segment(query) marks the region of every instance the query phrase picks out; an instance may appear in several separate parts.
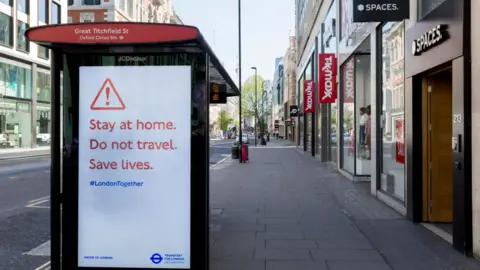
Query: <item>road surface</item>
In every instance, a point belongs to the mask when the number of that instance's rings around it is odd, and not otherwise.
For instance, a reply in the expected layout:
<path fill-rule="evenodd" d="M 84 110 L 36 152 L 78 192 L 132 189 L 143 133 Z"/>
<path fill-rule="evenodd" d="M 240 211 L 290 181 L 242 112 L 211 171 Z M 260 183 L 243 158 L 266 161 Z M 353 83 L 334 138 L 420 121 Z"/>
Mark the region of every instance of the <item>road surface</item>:
<path fill-rule="evenodd" d="M 50 269 L 49 261 L 50 257 L 50 216 L 49 212 L 50 178 L 49 166 L 50 160 L 49 156 L 26 158 L 10 160 L 0 160 L 0 270 L 46 270 Z M 231 154 L 231 146 L 234 140 L 211 141 L 210 154 L 210 164 L 212 165 L 225 159 Z"/>
<path fill-rule="evenodd" d="M 210 164 L 212 165 L 222 160 L 231 155 L 231 149 L 233 142 L 233 140 L 213 140 L 211 141 L 210 142 Z"/>
<path fill-rule="evenodd" d="M 44 243 L 50 239 L 49 216 L 49 157 L 31 158 L 0 161 L 0 265 L 0 269 L 5 270 L 32 270 L 48 261 L 48 257 L 25 255 L 25 253 Z"/>

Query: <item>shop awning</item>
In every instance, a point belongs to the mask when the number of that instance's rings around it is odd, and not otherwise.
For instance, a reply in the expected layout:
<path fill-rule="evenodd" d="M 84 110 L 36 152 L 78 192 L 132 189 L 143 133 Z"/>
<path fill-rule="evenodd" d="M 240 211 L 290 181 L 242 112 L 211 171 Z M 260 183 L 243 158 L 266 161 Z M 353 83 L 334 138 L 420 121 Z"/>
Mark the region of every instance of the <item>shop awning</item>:
<path fill-rule="evenodd" d="M 27 30 L 25 34 L 27 39 L 38 44 L 51 49 L 61 49 L 66 52 L 74 50 L 90 49 L 95 45 L 95 49 L 104 50 L 106 54 L 119 51 L 130 52 L 135 52 L 134 48 L 142 48 L 142 51 L 148 50 L 158 52 L 157 48 L 161 47 L 162 52 L 182 52 L 191 53 L 206 52 L 210 59 L 210 81 L 227 85 L 227 96 L 236 96 L 240 95 L 240 91 L 200 32 L 197 28 L 193 26 L 168 24 L 146 23 L 116 22 L 108 22 L 106 23 L 96 23 L 62 24 L 33 27 Z"/>

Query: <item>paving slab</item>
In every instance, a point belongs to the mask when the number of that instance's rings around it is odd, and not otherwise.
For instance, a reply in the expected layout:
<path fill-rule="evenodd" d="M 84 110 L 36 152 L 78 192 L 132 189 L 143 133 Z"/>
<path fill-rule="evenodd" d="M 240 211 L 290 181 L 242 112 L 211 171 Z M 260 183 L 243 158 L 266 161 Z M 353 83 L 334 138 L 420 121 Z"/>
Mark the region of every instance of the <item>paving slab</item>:
<path fill-rule="evenodd" d="M 326 262 L 303 261 L 267 261 L 266 265 L 266 269 L 269 270 L 328 270 L 328 268 Z"/>
<path fill-rule="evenodd" d="M 457 252 L 447 243 L 424 228 L 407 220 L 398 213 L 370 195 L 368 183 L 356 184 L 346 179 L 326 165 L 303 153 L 284 140 L 274 140 L 266 146 L 250 147 L 250 162 L 241 165 L 237 160 L 226 160 L 210 171 L 210 197 L 212 209 L 210 223 L 211 270 L 290 270 L 324 270 L 352 270 L 418 270 L 461 270 L 480 269 L 480 263 Z"/>

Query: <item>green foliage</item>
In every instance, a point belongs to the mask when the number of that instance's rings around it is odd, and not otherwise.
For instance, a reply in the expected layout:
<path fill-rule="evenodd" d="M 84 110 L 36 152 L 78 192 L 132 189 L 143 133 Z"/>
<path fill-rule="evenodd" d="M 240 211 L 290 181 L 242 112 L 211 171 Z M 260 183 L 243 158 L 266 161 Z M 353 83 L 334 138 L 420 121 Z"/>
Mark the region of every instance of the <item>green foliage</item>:
<path fill-rule="evenodd" d="M 267 124 L 266 123 L 269 113 L 268 106 L 266 101 L 267 97 L 263 95 L 265 89 L 264 80 L 261 76 L 257 76 L 257 92 L 255 96 L 255 77 L 256 76 L 252 75 L 245 81 L 241 91 L 242 99 L 242 117 L 250 117 L 254 116 L 257 121 L 257 125 L 260 129 L 259 132 L 265 132 Z"/>
<path fill-rule="evenodd" d="M 225 109 L 222 109 L 219 113 L 218 118 L 218 122 L 220 126 L 220 129 L 226 131 L 228 128 L 228 124 L 232 123 L 233 121 L 233 120 Z"/>

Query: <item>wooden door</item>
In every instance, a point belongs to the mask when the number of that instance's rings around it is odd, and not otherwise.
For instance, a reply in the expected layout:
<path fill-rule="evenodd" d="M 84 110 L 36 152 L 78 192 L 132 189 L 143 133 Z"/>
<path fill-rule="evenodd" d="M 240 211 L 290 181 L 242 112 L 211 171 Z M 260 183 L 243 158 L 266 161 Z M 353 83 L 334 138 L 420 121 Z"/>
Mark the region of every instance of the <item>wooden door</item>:
<path fill-rule="evenodd" d="M 453 190 L 452 173 L 453 171 L 452 158 L 452 77 L 451 72 L 443 72 L 433 76 L 428 79 L 428 121 L 429 125 L 428 140 L 428 186 L 429 200 L 428 205 L 429 211 L 429 221 L 434 222 L 452 222 L 453 218 Z"/>

